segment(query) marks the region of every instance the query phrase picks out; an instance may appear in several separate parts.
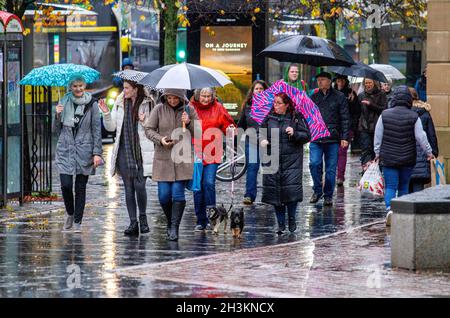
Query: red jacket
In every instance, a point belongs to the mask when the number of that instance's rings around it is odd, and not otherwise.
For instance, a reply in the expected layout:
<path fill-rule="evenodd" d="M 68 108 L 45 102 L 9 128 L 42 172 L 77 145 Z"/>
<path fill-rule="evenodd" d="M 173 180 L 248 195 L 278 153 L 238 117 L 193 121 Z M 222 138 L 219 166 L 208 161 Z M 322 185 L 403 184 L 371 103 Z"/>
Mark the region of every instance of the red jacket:
<path fill-rule="evenodd" d="M 223 105 L 216 100 L 206 106 L 196 101 L 192 97 L 191 101 L 191 105 L 194 106 L 199 118 L 202 122 L 202 148 L 204 164 L 208 164 L 215 163 L 220 164 L 222 161 L 223 149 L 216 147 L 211 149 L 212 145 L 205 150 L 205 148 L 215 139 L 210 136 L 205 136 L 205 132 L 210 128 L 219 128 L 225 136 L 227 128 L 231 125 L 236 127 L 235 122 Z"/>

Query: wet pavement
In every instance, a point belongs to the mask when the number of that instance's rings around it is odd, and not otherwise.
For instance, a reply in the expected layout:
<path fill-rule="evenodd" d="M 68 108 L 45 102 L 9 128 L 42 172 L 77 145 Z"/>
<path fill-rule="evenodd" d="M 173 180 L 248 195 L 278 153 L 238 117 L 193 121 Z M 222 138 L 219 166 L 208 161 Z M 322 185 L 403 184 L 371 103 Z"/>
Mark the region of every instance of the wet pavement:
<path fill-rule="evenodd" d="M 119 178 L 108 178 L 109 162 L 98 170 L 97 175 L 90 178 L 88 186 L 87 204 L 82 233 L 61 233 L 64 215 L 60 202 L 49 204 L 47 208 L 35 203 L 36 211 L 54 210 L 48 214 L 19 220 L 10 214 L 15 212 L 1 212 L 0 223 L 0 297 L 211 297 L 220 296 L 249 297 L 262 295 L 254 290 L 230 289 L 226 286 L 200 286 L 195 284 L 196 273 L 192 271 L 191 280 L 181 283 L 168 280 L 155 281 L 153 277 L 132 277 L 128 275 L 119 275 L 115 270 L 131 266 L 152 264 L 193 258 L 201 256 L 213 257 L 218 253 L 233 252 L 237 258 L 248 249 L 264 247 L 287 243 L 304 242 L 375 221 L 384 217 L 384 205 L 382 201 L 361 197 L 356 188 L 360 170 L 358 157 L 353 156 L 349 158 L 346 186 L 337 189 L 335 204 L 332 208 L 324 208 L 320 202 L 317 206 L 304 202 L 298 208 L 298 229 L 295 235 L 276 236 L 276 224 L 273 207 L 260 203 L 245 208 L 245 226 L 243 240 L 234 240 L 229 233 L 216 236 L 210 233 L 194 233 L 195 219 L 192 194 L 187 192 L 187 208 L 181 225 L 179 242 L 168 242 L 165 237 L 165 219 L 157 201 L 157 190 L 155 182 L 147 181 L 148 195 L 148 211 L 151 233 L 137 238 L 123 237 L 123 231 L 129 223 L 123 195 L 123 184 Z M 217 203 L 230 203 L 231 183 L 217 182 Z M 307 202 L 312 193 L 312 181 L 309 174 L 307 156 L 305 156 L 304 173 L 304 197 Z M 244 194 L 245 176 L 235 184 L 235 204 L 240 204 Z M 109 159 L 112 145 L 104 145 L 105 158 Z M 59 193 L 59 179 L 54 176 L 54 191 Z M 34 209 L 32 204 L 20 209 L 25 214 Z M 261 271 L 261 278 L 268 276 L 269 271 L 265 274 Z M 178 271 L 183 272 L 184 268 L 179 266 Z M 259 188 L 258 201 L 262 192 Z"/>

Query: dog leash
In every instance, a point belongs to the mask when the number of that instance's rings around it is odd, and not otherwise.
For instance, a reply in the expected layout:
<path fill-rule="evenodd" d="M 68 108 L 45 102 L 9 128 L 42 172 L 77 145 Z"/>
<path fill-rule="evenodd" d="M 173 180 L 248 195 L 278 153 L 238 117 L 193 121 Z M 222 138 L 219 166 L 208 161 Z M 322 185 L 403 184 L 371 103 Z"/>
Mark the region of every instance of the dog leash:
<path fill-rule="evenodd" d="M 235 205 L 234 204 L 234 180 L 236 164 L 235 163 L 234 148 L 235 150 L 234 126 L 233 127 L 231 130 L 231 149 L 233 150 L 230 167 L 231 179 L 231 206 Z"/>

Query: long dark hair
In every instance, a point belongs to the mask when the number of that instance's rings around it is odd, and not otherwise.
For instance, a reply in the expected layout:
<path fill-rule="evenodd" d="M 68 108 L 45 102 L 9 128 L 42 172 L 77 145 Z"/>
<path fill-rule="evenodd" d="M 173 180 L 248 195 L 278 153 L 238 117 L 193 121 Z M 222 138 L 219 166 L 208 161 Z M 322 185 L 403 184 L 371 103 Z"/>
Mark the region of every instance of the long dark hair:
<path fill-rule="evenodd" d="M 290 114 L 292 119 L 294 119 L 295 115 L 295 107 L 293 102 L 291 98 L 285 93 L 279 93 L 275 95 L 275 98 L 279 97 L 282 99 L 283 103 L 288 104 L 286 114 Z M 275 111 L 275 107 L 272 108 L 272 113 L 276 112 Z"/>
<path fill-rule="evenodd" d="M 264 90 L 268 89 L 268 85 L 265 81 L 261 80 L 255 80 L 252 84 L 252 85 L 248 92 L 246 97 L 243 102 L 242 107 L 243 110 L 245 108 L 247 104 L 251 104 L 253 95 L 253 92 L 255 88 L 255 86 L 259 84 L 263 86 Z"/>
<path fill-rule="evenodd" d="M 126 80 L 123 82 L 127 83 L 135 89 L 136 87 L 138 90 L 136 99 L 132 109 L 133 111 L 133 118 L 134 122 L 138 122 L 139 120 L 139 107 L 142 103 L 145 97 L 146 97 L 143 85 L 140 85 L 133 81 L 130 81 Z"/>

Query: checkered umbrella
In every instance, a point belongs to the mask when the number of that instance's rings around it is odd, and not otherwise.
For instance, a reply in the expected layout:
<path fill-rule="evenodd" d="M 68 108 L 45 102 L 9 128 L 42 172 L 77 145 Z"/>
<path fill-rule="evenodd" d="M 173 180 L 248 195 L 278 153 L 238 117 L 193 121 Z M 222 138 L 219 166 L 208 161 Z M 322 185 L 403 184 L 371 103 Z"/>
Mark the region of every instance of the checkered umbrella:
<path fill-rule="evenodd" d="M 135 70 L 124 70 L 113 74 L 113 76 L 120 78 L 124 80 L 131 81 L 138 83 L 139 82 L 148 75 L 149 75 L 149 73 L 137 71 Z M 149 85 L 145 84 L 144 85 L 142 85 L 151 90 L 155 90 L 163 93 L 163 89 L 158 89 Z"/>

